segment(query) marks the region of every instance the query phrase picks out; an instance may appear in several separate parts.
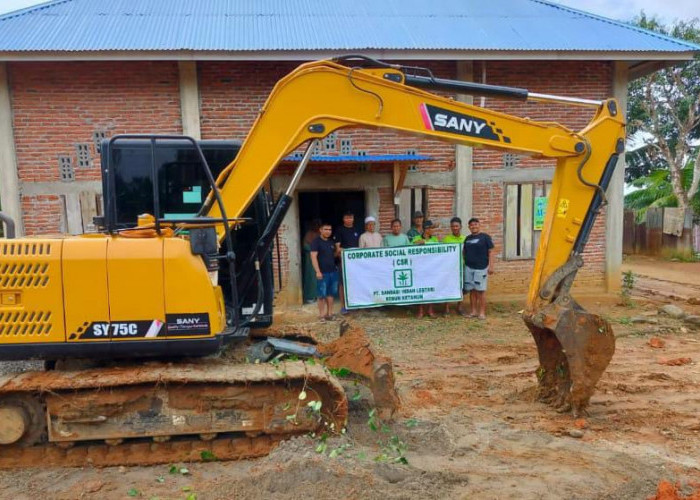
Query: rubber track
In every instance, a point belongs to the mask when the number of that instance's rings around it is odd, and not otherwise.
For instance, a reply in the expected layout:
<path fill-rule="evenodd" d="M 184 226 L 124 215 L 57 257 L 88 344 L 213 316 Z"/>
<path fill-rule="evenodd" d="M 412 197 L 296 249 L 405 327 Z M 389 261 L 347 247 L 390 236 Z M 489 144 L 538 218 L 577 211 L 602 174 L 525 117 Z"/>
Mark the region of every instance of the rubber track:
<path fill-rule="evenodd" d="M 270 453 L 279 442 L 294 435 L 262 436 L 254 438 L 243 437 L 202 441 L 198 439 L 173 441 L 164 443 L 136 442 L 111 446 L 104 444 L 76 444 L 73 448 L 63 449 L 51 443 L 32 447 L 3 447 L 0 453 L 0 469 L 26 468 L 33 467 L 73 467 L 94 466 L 98 467 L 113 466 L 151 465 L 190 462 L 239 460 L 264 456 Z"/>
<path fill-rule="evenodd" d="M 149 363 L 137 365 L 73 371 L 30 372 L 0 377 L 0 396 L 12 394 L 36 394 L 74 390 L 102 390 L 114 387 L 150 384 L 187 383 L 237 384 L 284 383 L 291 380 L 306 380 L 310 384 L 324 384 L 333 401 L 324 401 L 325 419 L 334 422 L 338 431 L 344 427 L 347 420 L 347 399 L 341 384 L 321 366 L 298 362 L 283 362 L 278 365 L 228 364 L 220 360 L 204 360 L 185 364 Z M 72 448 L 64 449 L 53 443 L 44 443 L 30 447 L 14 446 L 0 446 L 0 468 L 19 468 L 37 466 L 61 466 L 66 467 L 87 466 L 144 465 L 183 462 L 195 462 L 213 458 L 208 453 L 202 458 L 202 451 L 211 452 L 216 460 L 233 460 L 265 456 L 281 441 L 298 433 L 291 432 L 286 434 L 264 435 L 253 437 L 218 437 L 210 441 L 204 441 L 194 436 L 178 436 L 164 443 L 154 443 L 150 439 L 126 440 L 121 444 L 112 446 L 102 443 L 76 441 Z"/>

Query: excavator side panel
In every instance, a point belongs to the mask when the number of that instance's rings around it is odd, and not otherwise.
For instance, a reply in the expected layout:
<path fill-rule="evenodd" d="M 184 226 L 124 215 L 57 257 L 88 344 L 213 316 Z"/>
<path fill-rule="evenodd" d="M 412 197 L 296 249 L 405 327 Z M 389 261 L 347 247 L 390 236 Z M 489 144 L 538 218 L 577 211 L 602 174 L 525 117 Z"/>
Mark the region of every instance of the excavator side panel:
<path fill-rule="evenodd" d="M 108 289 L 107 254 L 108 237 L 92 237 L 90 238 L 69 238 L 64 241 L 63 248 L 63 289 L 67 338 L 68 342 L 85 342 L 89 341 L 106 342 L 110 340 L 109 335 L 93 336 L 81 338 L 89 330 L 92 323 L 107 324 L 110 320 Z"/>
<path fill-rule="evenodd" d="M 22 346 L 65 341 L 63 301 L 63 282 L 61 268 L 61 262 L 64 239 L 24 239 L 0 241 L 0 341 L 4 350 L 16 353 L 13 358 L 22 358 Z"/>
<path fill-rule="evenodd" d="M 222 332 L 226 326 L 225 312 L 220 288 L 212 284 L 204 262 L 200 256 L 192 254 L 188 241 L 177 238 L 166 238 L 164 242 L 164 292 L 167 334 L 168 338 L 194 338 L 214 335 Z"/>

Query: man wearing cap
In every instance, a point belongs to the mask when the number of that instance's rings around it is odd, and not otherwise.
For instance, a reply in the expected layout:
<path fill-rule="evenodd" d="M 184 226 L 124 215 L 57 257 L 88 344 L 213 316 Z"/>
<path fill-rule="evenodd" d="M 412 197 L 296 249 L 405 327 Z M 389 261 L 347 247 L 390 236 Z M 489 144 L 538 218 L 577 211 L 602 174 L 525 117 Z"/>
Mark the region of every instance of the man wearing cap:
<path fill-rule="evenodd" d="M 340 261 L 341 265 L 339 275 L 339 282 L 341 286 L 339 288 L 339 297 L 341 305 L 341 314 L 348 314 L 345 301 L 342 275 L 343 277 L 342 262 L 342 250 L 352 248 L 357 248 L 359 245 L 359 234 L 354 226 L 354 214 L 350 211 L 346 211 L 343 216 L 343 225 L 338 227 L 334 232 L 334 236 L 336 249 L 336 254 L 340 256 Z"/>
<path fill-rule="evenodd" d="M 359 247 L 363 248 L 382 247 L 382 237 L 380 233 L 375 232 L 376 223 L 376 219 L 372 216 L 367 216 L 365 219 L 365 232 L 360 235 L 359 242 Z"/>
<path fill-rule="evenodd" d="M 439 240 L 433 233 L 435 226 L 431 220 L 427 220 L 422 224 L 423 228 L 423 233 L 416 236 L 411 239 L 411 244 L 417 245 L 430 244 L 435 244 L 439 243 Z"/>
<path fill-rule="evenodd" d="M 417 236 L 421 235 L 423 233 L 424 215 L 421 211 L 416 211 L 413 215 L 413 225 L 407 233 L 407 236 L 410 242 Z"/>
<path fill-rule="evenodd" d="M 423 234 L 416 235 L 410 242 L 415 245 L 436 244 L 440 243 L 438 238 L 432 234 L 435 226 L 431 220 L 426 220 L 423 225 Z M 435 318 L 437 317 L 434 311 L 432 302 L 427 306 L 427 313 L 430 318 Z M 417 319 L 424 318 L 424 307 L 422 303 L 418 307 Z"/>
<path fill-rule="evenodd" d="M 462 245 L 467 237 L 461 233 L 462 227 L 462 220 L 458 217 L 454 216 L 450 221 L 451 234 L 444 237 L 442 241 L 444 243 L 456 243 Z M 458 303 L 457 309 L 459 314 L 466 317 L 468 315 L 464 309 L 463 300 Z M 450 304 L 449 302 L 445 304 L 445 316 L 450 315 Z"/>
<path fill-rule="evenodd" d="M 466 237 L 464 244 L 465 275 L 464 290 L 470 293 L 471 316 L 482 320 L 486 319 L 485 313 L 486 309 L 485 294 L 487 287 L 488 275 L 493 273 L 493 253 L 494 245 L 490 236 L 480 231 L 480 220 L 472 217 L 467 224 L 471 234 Z"/>

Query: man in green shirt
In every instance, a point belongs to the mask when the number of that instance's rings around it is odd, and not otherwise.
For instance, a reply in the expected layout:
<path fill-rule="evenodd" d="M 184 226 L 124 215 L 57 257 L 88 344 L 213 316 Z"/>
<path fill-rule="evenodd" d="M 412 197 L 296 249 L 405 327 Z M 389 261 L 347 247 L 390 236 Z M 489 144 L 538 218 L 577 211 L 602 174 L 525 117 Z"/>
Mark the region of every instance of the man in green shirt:
<path fill-rule="evenodd" d="M 423 233 L 413 237 L 411 240 L 411 244 L 417 245 L 430 244 L 436 244 L 440 243 L 439 239 L 433 234 L 435 227 L 431 220 L 428 220 L 423 223 Z"/>
<path fill-rule="evenodd" d="M 391 221 L 391 233 L 384 236 L 383 241 L 383 246 L 387 247 L 406 246 L 411 244 L 406 234 L 401 233 L 402 225 L 401 220 L 397 218 Z"/>
<path fill-rule="evenodd" d="M 454 243 L 463 244 L 466 238 L 466 235 L 461 234 L 462 222 L 459 217 L 453 217 L 450 221 L 451 234 L 444 237 L 442 241 L 444 243 Z M 457 308 L 459 314 L 464 317 L 468 316 L 463 307 L 463 301 L 460 301 Z M 445 317 L 450 314 L 450 302 L 445 303 Z"/>
<path fill-rule="evenodd" d="M 416 211 L 413 215 L 413 225 L 407 233 L 407 236 L 410 242 L 417 236 L 421 235 L 423 233 L 424 221 L 424 214 L 420 211 Z"/>
<path fill-rule="evenodd" d="M 434 226 L 431 220 L 426 220 L 423 225 L 423 234 L 415 236 L 410 242 L 415 245 L 436 244 L 440 243 L 438 238 L 433 235 Z M 437 316 L 433 309 L 433 303 L 428 304 L 427 313 L 430 318 L 436 318 Z M 424 317 L 424 307 L 421 303 L 418 307 L 417 319 Z"/>

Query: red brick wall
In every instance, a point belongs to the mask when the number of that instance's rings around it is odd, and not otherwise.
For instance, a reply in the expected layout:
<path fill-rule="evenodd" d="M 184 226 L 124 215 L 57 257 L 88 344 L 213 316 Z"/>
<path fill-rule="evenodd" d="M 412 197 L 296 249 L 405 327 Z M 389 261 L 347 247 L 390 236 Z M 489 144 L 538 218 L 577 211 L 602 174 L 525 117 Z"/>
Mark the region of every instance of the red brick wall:
<path fill-rule="evenodd" d="M 485 71 L 485 83 L 521 87 L 533 92 L 594 99 L 603 99 L 612 96 L 612 65 L 605 62 L 564 61 L 550 62 L 524 61 L 516 62 L 491 61 L 484 63 L 476 63 L 474 69 L 475 80 L 481 81 Z M 483 230 L 491 235 L 494 241 L 497 260 L 496 271 L 491 280 L 493 291 L 505 293 L 519 293 L 527 289 L 534 260 L 503 261 L 504 213 L 504 189 L 502 183 L 475 183 L 473 193 L 473 216 L 481 218 Z M 556 121 L 575 130 L 581 130 L 593 116 L 593 109 L 540 103 L 525 103 L 486 98 L 485 107 L 498 111 L 542 121 Z M 599 288 L 604 286 L 605 250 L 605 212 L 598 217 L 584 254 L 585 267 L 579 272 L 575 286 L 579 288 Z M 502 168 L 502 153 L 493 150 L 475 149 L 473 155 L 474 169 Z M 519 156 L 518 168 L 554 166 L 556 162 Z M 475 97 L 475 104 L 480 105 L 482 100 Z"/>
<path fill-rule="evenodd" d="M 25 233 L 31 235 L 53 233 L 59 233 L 64 225 L 64 203 L 60 196 L 56 195 L 39 195 L 35 196 L 22 196 L 22 209 L 24 217 Z"/>
<path fill-rule="evenodd" d="M 296 67 L 295 63 L 268 62 L 205 62 L 198 63 L 198 68 L 201 104 L 201 132 L 204 139 L 225 138 L 244 139 L 276 81 Z M 405 153 L 408 149 L 415 149 L 418 153 L 431 156 L 434 160 L 421 164 L 421 170 L 430 171 L 449 171 L 454 165 L 454 146 L 438 141 L 422 139 L 389 131 L 358 129 L 344 129 L 338 131 L 338 148 L 340 139 L 351 138 L 353 150 L 361 150 L 369 154 Z M 413 63 L 429 66 L 437 77 L 455 78 L 455 62 L 436 62 Z M 356 172 L 358 167 L 343 167 L 343 173 Z M 322 169 L 333 169 L 333 166 L 324 167 Z"/>
<path fill-rule="evenodd" d="M 93 132 L 98 128 L 104 129 L 111 135 L 122 133 L 182 133 L 177 62 L 47 62 L 43 63 L 9 63 L 9 70 L 12 100 L 13 121 L 19 177 L 21 181 L 59 181 L 58 155 L 72 156 L 76 180 L 100 180 L 99 158 L 93 146 Z M 51 204 L 45 201 L 50 197 L 26 197 L 22 199 L 25 227 L 28 235 L 59 231 L 59 218 L 55 216 L 61 199 L 53 195 Z M 74 143 L 89 143 L 93 162 L 91 168 L 78 168 Z M 43 203 L 35 203 L 37 199 L 43 199 Z"/>
<path fill-rule="evenodd" d="M 75 143 L 92 143 L 92 133 L 97 128 L 105 128 L 110 135 L 125 132 L 181 133 L 177 64 L 173 62 L 58 62 L 54 63 L 10 63 L 9 69 L 19 174 L 22 182 L 59 180 L 57 156 L 65 154 L 75 157 Z M 276 62 L 224 62 L 202 61 L 198 65 L 202 138 L 244 139 L 258 112 L 276 81 L 295 67 L 296 63 Z M 485 71 L 485 83 L 518 86 L 537 92 L 601 99 L 611 94 L 611 64 L 602 62 L 538 61 L 519 62 L 491 61 L 474 65 L 475 80 L 480 81 Z M 484 230 L 493 236 L 499 260 L 493 280 L 493 291 L 524 292 L 529 278 L 533 261 L 502 261 L 504 194 L 503 183 L 474 183 L 472 214 L 457 214 L 465 221 L 470 216 L 482 217 Z M 454 145 L 386 132 L 353 129 L 339 131 L 338 138 L 352 137 L 354 151 L 363 150 L 369 154 L 402 153 L 409 149 L 432 156 L 433 161 L 419 164 L 420 172 L 444 172 L 454 169 Z M 524 103 L 486 99 L 486 106 L 492 109 L 539 120 L 555 120 L 578 130 L 590 119 L 590 112 L 583 108 Z M 28 234 L 39 234 L 59 231 L 63 200 L 54 194 L 22 198 Z M 578 281 L 585 286 L 602 284 L 604 263 L 604 214 L 593 230 L 586 257 L 587 264 Z M 441 223 L 440 236 L 447 234 L 449 218 L 453 216 L 455 192 L 453 188 L 427 188 L 429 216 Z M 359 170 L 357 166 L 324 166 L 313 166 L 307 174 L 327 176 L 329 188 L 342 185 L 344 176 Z M 386 233 L 395 212 L 390 188 L 380 188 L 379 231 Z M 473 156 L 475 169 L 502 168 L 502 153 L 477 149 Z M 93 148 L 93 167 L 88 169 L 75 168 L 77 180 L 99 180 L 99 161 Z M 440 77 L 456 77 L 455 62 L 425 63 Z M 519 167 L 554 166 L 552 162 L 522 158 Z M 282 247 L 284 283 L 288 278 L 288 248 Z M 371 166 L 369 172 L 389 172 L 390 166 Z"/>

